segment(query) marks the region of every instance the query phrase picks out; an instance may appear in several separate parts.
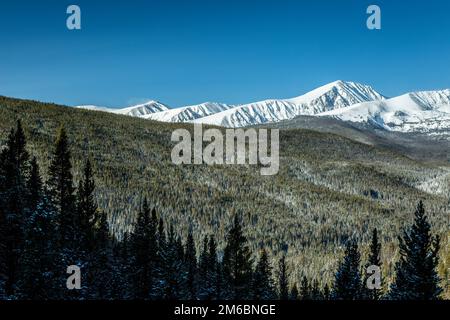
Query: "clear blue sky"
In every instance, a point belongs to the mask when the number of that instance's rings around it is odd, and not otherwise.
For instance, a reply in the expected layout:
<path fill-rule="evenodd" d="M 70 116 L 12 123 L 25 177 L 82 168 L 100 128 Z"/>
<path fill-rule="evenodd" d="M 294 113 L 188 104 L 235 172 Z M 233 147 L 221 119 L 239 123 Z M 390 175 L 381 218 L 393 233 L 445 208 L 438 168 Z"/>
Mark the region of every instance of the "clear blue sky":
<path fill-rule="evenodd" d="M 0 95 L 29 98 L 72 105 L 91 104 L 110 106 L 122 106 L 148 99 L 155 99 L 174 107 L 208 101 L 218 101 L 228 103 L 243 103 L 269 98 L 287 98 L 299 95 L 318 86 L 339 79 L 369 84 L 388 97 L 415 90 L 450 88 L 450 0 L 405 1 L 401 0 L 378 1 L 354 0 L 305 1 L 225 0 L 103 0 L 40 1 L 2 0 L 0 5 Z M 82 13 L 82 31 L 69 31 L 66 27 L 66 7 L 71 4 L 80 5 Z M 378 4 L 382 11 L 382 31 L 371 31 L 366 28 L 366 7 L 371 4 Z"/>

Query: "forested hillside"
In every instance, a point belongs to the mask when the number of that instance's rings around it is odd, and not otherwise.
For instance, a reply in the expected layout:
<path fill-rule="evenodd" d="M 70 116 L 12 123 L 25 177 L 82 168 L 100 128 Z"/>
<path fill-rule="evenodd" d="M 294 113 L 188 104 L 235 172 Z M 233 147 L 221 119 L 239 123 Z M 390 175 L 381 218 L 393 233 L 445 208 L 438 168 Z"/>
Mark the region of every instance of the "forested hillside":
<path fill-rule="evenodd" d="M 362 144 L 337 135 L 306 130 L 288 129 L 280 131 L 280 172 L 275 176 L 261 177 L 256 166 L 176 166 L 169 160 L 173 143 L 169 140 L 173 129 L 184 127 L 193 130 L 190 125 L 160 123 L 126 116 L 76 109 L 44 103 L 1 97 L 0 102 L 0 142 L 4 145 L 10 129 L 15 126 L 16 119 L 21 119 L 28 143 L 28 152 L 37 158 L 44 180 L 49 177 L 50 151 L 53 146 L 58 126 L 64 125 L 69 139 L 73 165 L 74 180 L 79 182 L 86 157 L 91 160 L 96 179 L 96 197 L 99 207 L 107 213 L 110 230 L 120 240 L 125 233 L 133 230 L 137 216 L 145 197 L 167 224 L 176 226 L 176 232 L 185 238 L 191 229 L 198 250 L 204 236 L 215 234 L 219 253 L 225 248 L 225 240 L 235 213 L 241 216 L 250 251 L 255 255 L 263 248 L 267 248 L 270 257 L 276 262 L 285 253 L 288 267 L 297 272 L 290 277 L 299 280 L 305 276 L 312 281 L 316 280 L 323 286 L 332 282 L 337 264 L 350 237 L 360 243 L 365 258 L 374 227 L 381 231 L 383 270 L 390 282 L 398 256 L 397 237 L 405 226 L 410 224 L 413 212 L 418 200 L 423 200 L 434 232 L 442 236 L 439 269 L 442 278 L 446 278 L 449 265 L 450 166 L 444 163 L 434 164 L 414 160 L 394 151 Z"/>

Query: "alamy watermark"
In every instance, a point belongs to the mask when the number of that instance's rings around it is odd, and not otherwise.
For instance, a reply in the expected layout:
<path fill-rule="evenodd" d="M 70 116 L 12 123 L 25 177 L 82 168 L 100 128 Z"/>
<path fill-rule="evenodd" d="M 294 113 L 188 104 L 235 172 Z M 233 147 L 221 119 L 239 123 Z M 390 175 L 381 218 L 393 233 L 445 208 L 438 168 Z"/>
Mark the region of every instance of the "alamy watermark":
<path fill-rule="evenodd" d="M 367 9 L 366 13 L 371 15 L 367 18 L 366 24 L 368 29 L 371 30 L 381 30 L 381 10 L 379 6 L 377 5 L 370 5 Z"/>
<path fill-rule="evenodd" d="M 171 155 L 171 159 L 173 163 L 178 165 L 183 164 L 232 165 L 236 164 L 241 165 L 246 164 L 255 165 L 259 164 L 262 166 L 260 170 L 261 175 L 274 175 L 278 173 L 279 169 L 279 129 L 270 129 L 270 140 L 268 134 L 268 129 L 257 129 L 253 128 L 243 129 L 225 129 L 225 134 L 220 129 L 212 128 L 203 131 L 202 124 L 194 124 L 194 135 L 192 140 L 190 131 L 186 129 L 178 129 L 174 130 L 171 137 L 171 141 L 177 143 L 172 150 Z M 204 148 L 204 142 L 208 143 Z"/>

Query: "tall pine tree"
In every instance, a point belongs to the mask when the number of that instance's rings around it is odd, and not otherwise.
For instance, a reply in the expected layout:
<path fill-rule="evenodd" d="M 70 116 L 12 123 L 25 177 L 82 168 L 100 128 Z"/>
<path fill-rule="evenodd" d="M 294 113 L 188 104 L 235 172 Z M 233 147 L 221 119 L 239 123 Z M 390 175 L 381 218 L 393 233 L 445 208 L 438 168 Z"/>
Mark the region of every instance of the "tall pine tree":
<path fill-rule="evenodd" d="M 361 286 L 360 263 L 360 255 L 356 241 L 352 240 L 347 243 L 344 257 L 339 266 L 335 277 L 335 281 L 333 291 L 333 298 L 337 300 L 356 300 L 361 299 Z"/>
<path fill-rule="evenodd" d="M 252 266 L 251 253 L 247 245 L 247 238 L 244 236 L 238 215 L 235 214 L 232 227 L 228 233 L 226 240 L 226 245 L 223 258 L 223 270 L 225 279 L 226 293 L 227 298 L 239 300 L 251 298 L 250 291 L 252 276 Z"/>
<path fill-rule="evenodd" d="M 252 298 L 255 300 L 270 300 L 275 299 L 276 295 L 274 286 L 272 278 L 272 270 L 269 262 L 268 257 L 266 250 L 262 250 L 261 253 L 260 258 L 257 264 L 253 275 L 252 290 Z"/>
<path fill-rule="evenodd" d="M 415 212 L 414 224 L 409 229 L 404 231 L 403 237 L 399 237 L 400 255 L 400 259 L 396 265 L 396 273 L 395 280 L 391 286 L 389 298 L 399 300 L 434 300 L 439 299 L 442 289 L 439 284 L 440 280 L 436 270 L 439 260 L 438 254 L 440 246 L 440 240 L 438 236 L 431 236 L 431 227 L 428 221 L 422 201 L 420 201 Z"/>
<path fill-rule="evenodd" d="M 279 260 L 278 279 L 278 296 L 280 300 L 288 300 L 289 296 L 288 271 L 287 273 L 286 259 L 284 253 Z"/>

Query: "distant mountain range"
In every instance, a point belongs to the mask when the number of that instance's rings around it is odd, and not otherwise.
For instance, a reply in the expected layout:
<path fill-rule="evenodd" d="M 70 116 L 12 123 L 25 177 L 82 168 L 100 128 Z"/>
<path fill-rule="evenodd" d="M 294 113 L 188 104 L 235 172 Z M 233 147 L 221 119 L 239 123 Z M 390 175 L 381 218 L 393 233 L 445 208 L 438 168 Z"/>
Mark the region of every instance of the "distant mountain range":
<path fill-rule="evenodd" d="M 450 135 L 450 89 L 438 91 L 414 92 L 392 98 L 388 98 L 379 93 L 369 86 L 353 82 L 339 80 L 328 84 L 302 95 L 291 99 L 273 99 L 240 105 L 230 105 L 212 102 L 172 109 L 158 101 L 150 101 L 144 104 L 129 107 L 122 109 L 116 109 L 94 106 L 77 106 L 82 108 L 140 117 L 165 122 L 191 122 L 230 127 L 242 127 L 266 124 L 272 124 L 302 116 L 327 117 L 354 123 L 366 123 L 390 131 L 426 133 L 432 135 Z"/>

